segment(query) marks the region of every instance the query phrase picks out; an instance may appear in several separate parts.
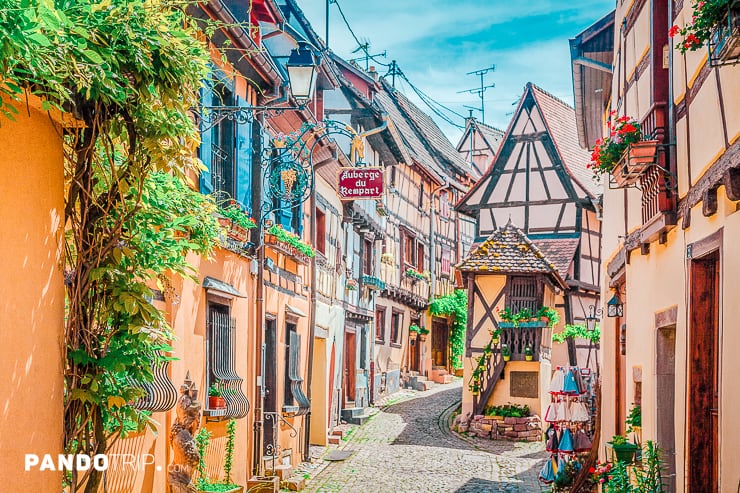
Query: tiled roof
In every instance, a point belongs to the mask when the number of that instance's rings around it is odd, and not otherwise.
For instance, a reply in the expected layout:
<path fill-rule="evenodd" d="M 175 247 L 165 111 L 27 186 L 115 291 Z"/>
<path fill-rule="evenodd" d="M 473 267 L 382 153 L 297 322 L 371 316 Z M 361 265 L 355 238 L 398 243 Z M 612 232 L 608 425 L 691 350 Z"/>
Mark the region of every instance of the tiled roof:
<path fill-rule="evenodd" d="M 503 139 L 505 133 L 504 131 L 488 125 L 476 121 L 476 126 L 480 131 L 487 143 L 489 147 L 493 152 L 495 154 L 497 151 L 500 143 Z"/>
<path fill-rule="evenodd" d="M 558 278 L 557 266 L 518 228 L 509 221 L 504 227 L 497 230 L 485 241 L 473 249 L 463 261 L 457 267 L 459 271 L 490 273 L 541 273 L 552 274 Z"/>
<path fill-rule="evenodd" d="M 603 193 L 601 187 L 593 182 L 593 174 L 586 166 L 591 160 L 590 153 L 581 147 L 578 138 L 575 111 L 571 106 L 535 85 L 529 83 L 535 98 L 541 110 L 543 117 L 562 160 L 569 174 L 580 187 L 576 187 L 583 199 L 587 195 L 594 198 Z"/>
<path fill-rule="evenodd" d="M 580 242 L 580 238 L 549 238 L 547 239 L 533 239 L 532 241 L 540 250 L 555 266 L 561 277 L 565 278 L 573 261 L 575 254 Z"/>
<path fill-rule="evenodd" d="M 404 95 L 382 80 L 381 89 L 375 97 L 375 101 L 387 112 L 396 125 L 412 155 L 421 165 L 428 166 L 441 176 L 449 176 L 456 173 L 471 177 L 475 180 L 480 178 L 479 174 L 463 159 L 444 134 L 429 116 L 422 111 Z"/>

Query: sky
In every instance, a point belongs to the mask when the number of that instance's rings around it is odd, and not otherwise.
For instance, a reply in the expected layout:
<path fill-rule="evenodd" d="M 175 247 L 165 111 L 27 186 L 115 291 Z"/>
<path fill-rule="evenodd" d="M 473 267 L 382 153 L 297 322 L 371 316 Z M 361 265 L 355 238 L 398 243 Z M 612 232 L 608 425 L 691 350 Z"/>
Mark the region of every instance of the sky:
<path fill-rule="evenodd" d="M 388 53 L 377 60 L 386 63 L 395 60 L 410 82 L 437 101 L 466 116 L 470 113 L 465 106 L 481 106 L 477 94 L 459 93 L 480 86 L 480 77 L 466 73 L 496 65 L 494 70 L 484 76 L 485 85 L 496 84 L 485 93 L 485 123 L 505 130 L 527 82 L 532 82 L 573 106 L 572 77 L 568 39 L 574 37 L 614 8 L 616 0 L 509 0 L 337 0 L 353 30 L 361 42 L 370 42 L 370 54 Z M 358 47 L 341 18 L 336 4 L 330 6 L 329 48 L 345 59 L 359 57 L 361 53 L 351 53 Z M 296 0 L 317 32 L 324 38 L 326 0 Z M 462 131 L 432 115 L 455 145 Z M 432 114 L 419 100 L 408 85 L 396 78 L 396 87 L 419 104 L 423 111 Z M 457 125 L 464 126 L 464 119 L 453 115 L 452 119 Z M 389 70 L 371 61 L 381 75 Z M 480 120 L 480 111 L 473 114 Z"/>

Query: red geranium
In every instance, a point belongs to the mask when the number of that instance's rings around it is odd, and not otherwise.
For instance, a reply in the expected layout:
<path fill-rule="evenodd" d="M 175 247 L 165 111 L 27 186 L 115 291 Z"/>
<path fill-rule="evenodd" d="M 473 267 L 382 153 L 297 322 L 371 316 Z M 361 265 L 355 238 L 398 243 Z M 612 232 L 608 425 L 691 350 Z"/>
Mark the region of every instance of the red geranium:
<path fill-rule="evenodd" d="M 713 30 L 724 19 L 728 12 L 728 6 L 731 0 L 706 0 L 696 1 L 692 3 L 693 11 L 691 22 L 682 27 L 675 25 L 671 27 L 668 33 L 671 39 L 680 34 L 684 38 L 676 44 L 677 49 L 682 53 L 689 51 L 694 51 L 703 47 L 705 43 L 710 37 Z"/>
<path fill-rule="evenodd" d="M 625 115 L 617 118 L 612 123 L 612 119 L 617 114 L 613 111 L 610 115 L 610 119 L 607 123 L 607 128 L 609 131 L 609 135 L 602 139 L 597 139 L 594 146 L 591 157 L 591 162 L 586 166 L 593 171 L 596 178 L 603 173 L 610 173 L 629 145 L 633 143 L 638 142 L 642 139 L 642 134 L 640 124 L 632 118 Z"/>

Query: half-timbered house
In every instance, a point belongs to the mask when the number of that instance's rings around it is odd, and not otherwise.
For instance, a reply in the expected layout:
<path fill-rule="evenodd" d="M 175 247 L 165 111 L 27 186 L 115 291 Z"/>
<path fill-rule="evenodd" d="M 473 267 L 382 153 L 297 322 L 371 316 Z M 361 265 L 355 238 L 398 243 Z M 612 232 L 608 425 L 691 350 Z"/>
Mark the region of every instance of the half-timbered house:
<path fill-rule="evenodd" d="M 740 436 L 740 424 L 733 414 L 739 397 L 733 375 L 740 374 L 740 360 L 735 356 L 740 340 L 733 326 L 740 309 L 732 284 L 740 270 L 737 252 L 740 218 L 737 212 L 740 195 L 740 73 L 737 54 L 740 7 L 737 2 L 717 2 L 713 8 L 720 9 L 707 46 L 700 44 L 682 54 L 680 36 L 669 39 L 669 26 L 691 24 L 705 2 L 655 1 L 617 2 L 613 23 L 599 21 L 572 41 L 574 86 L 584 147 L 593 147 L 596 139 L 610 134 L 607 124 L 625 116 L 640 122 L 644 144 L 653 148 L 641 168 L 636 170 L 632 146 L 610 174 L 603 174 L 603 242 L 602 299 L 612 299 L 619 308 L 602 318 L 604 360 L 601 413 L 602 445 L 614 435 L 627 433 L 626 419 L 631 406 L 640 406 L 642 419 L 641 437 L 630 434 L 629 439 L 654 440 L 663 452 L 665 491 L 736 491 L 740 445 L 730 437 Z M 605 65 L 614 72 L 605 79 Z"/>
<path fill-rule="evenodd" d="M 493 239 L 502 234 L 521 235 L 515 246 L 528 256 L 532 252 L 546 260 L 546 271 L 536 270 L 537 274 L 548 274 L 562 280 L 552 284 L 551 307 L 561 312 L 563 321 L 568 324 L 583 323 L 590 310 L 595 310 L 599 295 L 599 279 L 600 223 L 598 217 L 597 188 L 593 183 L 586 168 L 589 154 L 578 146 L 573 108 L 529 82 L 526 87 L 498 151 L 488 171 L 457 205 L 457 211 L 476 218 L 476 243 L 483 242 L 493 258 L 504 254 L 496 250 L 500 241 Z M 475 281 L 471 275 L 466 275 L 471 316 L 468 321 L 466 374 L 469 379 L 474 359 L 478 358 L 491 337 L 487 329 L 496 330 L 499 319 L 491 316 L 490 310 L 508 308 L 515 311 L 525 308 L 535 311 L 542 307 L 545 277 L 519 276 L 515 266 L 500 265 L 492 259 L 489 269 L 503 273 L 509 272 L 505 284 L 508 297 L 503 294 L 504 284 L 499 286 L 500 296 Z M 573 364 L 595 364 L 595 349 L 584 343 L 578 348 L 550 347 L 550 332 L 545 331 L 536 337 L 538 347 L 533 348 L 542 366 Z M 469 260 L 482 253 L 480 247 L 462 264 L 470 273 Z M 493 388 L 482 388 L 480 396 L 491 395 Z M 543 370 L 544 382 L 549 381 L 549 373 Z M 518 300 L 518 296 L 528 297 L 527 303 Z M 467 402 L 474 401 L 466 395 Z M 500 398 L 493 393 L 493 400 Z"/>
<path fill-rule="evenodd" d="M 466 119 L 466 126 L 457 146 L 457 150 L 461 155 L 475 170 L 479 175 L 483 175 L 487 170 L 496 154 L 500 143 L 504 135 L 503 131 L 491 126 L 485 124 L 472 117 Z"/>
<path fill-rule="evenodd" d="M 472 225 L 453 210 L 452 204 L 479 178 L 477 172 L 463 160 L 449 141 L 430 118 L 386 81 L 381 79 L 374 101 L 388 116 L 390 132 L 404 159 L 386 170 L 386 208 L 389 216 L 386 225 L 386 240 L 382 247 L 381 276 L 386 285 L 376 302 L 375 364 L 379 371 L 375 379 L 376 394 L 398 390 L 402 370 L 406 380 L 413 386 L 424 389 L 428 376 L 439 382 L 447 381 L 445 375 L 455 367 L 450 354 L 450 325 L 447 319 L 431 317 L 425 313 L 430 299 L 451 293 L 455 287 L 454 266 L 470 246 L 472 239 Z M 411 325 L 423 329 L 418 337 L 408 337 Z"/>

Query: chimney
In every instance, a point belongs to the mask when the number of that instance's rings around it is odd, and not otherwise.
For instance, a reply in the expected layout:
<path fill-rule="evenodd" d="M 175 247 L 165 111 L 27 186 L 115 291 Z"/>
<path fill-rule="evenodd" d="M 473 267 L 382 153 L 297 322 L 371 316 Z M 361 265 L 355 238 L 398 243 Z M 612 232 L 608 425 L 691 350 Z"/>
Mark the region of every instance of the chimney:
<path fill-rule="evenodd" d="M 378 80 L 378 74 L 375 69 L 375 66 L 370 66 L 368 72 L 368 73 L 373 79 L 373 80 L 377 82 Z"/>

